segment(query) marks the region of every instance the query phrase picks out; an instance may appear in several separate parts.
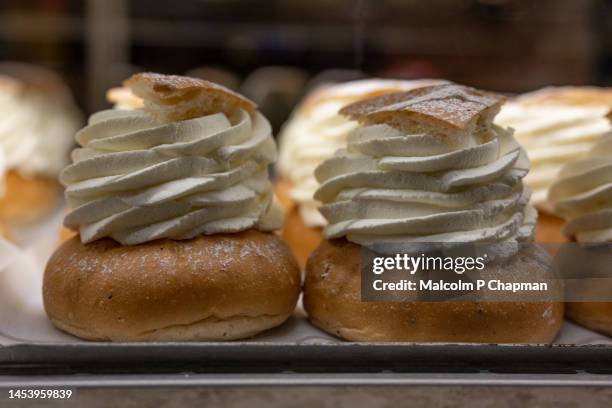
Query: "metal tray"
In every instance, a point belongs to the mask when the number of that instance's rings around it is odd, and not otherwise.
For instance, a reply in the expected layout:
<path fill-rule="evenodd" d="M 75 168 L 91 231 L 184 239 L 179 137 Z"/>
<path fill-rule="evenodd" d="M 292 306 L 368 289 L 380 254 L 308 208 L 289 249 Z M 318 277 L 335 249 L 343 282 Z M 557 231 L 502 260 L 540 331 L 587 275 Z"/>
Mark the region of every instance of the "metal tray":
<path fill-rule="evenodd" d="M 527 345 L 387 343 L 361 343 L 343 342 L 309 325 L 299 307 L 294 317 L 281 326 L 249 340 L 223 343 L 105 343 L 87 342 L 56 332 L 43 316 L 25 327 L 39 327 L 39 338 L 32 334 L 29 339 L 10 336 L 0 330 L 0 387 L 19 384 L 94 386 L 145 385 L 311 385 L 371 384 L 376 385 L 409 384 L 560 384 L 612 385 L 612 339 L 602 336 L 566 322 L 555 345 Z"/>
<path fill-rule="evenodd" d="M 297 344 L 237 342 L 229 343 L 102 344 L 96 343 L 61 345 L 13 345 L 0 348 L 0 388 L 20 386 L 93 387 L 144 386 L 227 386 L 342 385 L 498 385 L 521 386 L 566 386 L 571 385 L 612 386 L 612 346 L 603 345 L 567 346 L 452 344 L 343 343 L 333 344 Z"/>
<path fill-rule="evenodd" d="M 568 323 L 564 325 L 558 341 L 565 344 L 543 345 L 519 345 L 412 343 L 364 343 L 342 342 L 310 326 L 299 313 L 284 325 L 251 340 L 222 343 L 108 343 L 86 342 L 67 336 L 60 341 L 20 341 L 16 338 L 0 340 L 0 375 L 38 373 L 70 374 L 77 373 L 106 374 L 111 373 L 142 373 L 155 374 L 185 372 L 200 374 L 275 373 L 453 373 L 479 373 L 484 371 L 498 373 L 567 373 L 587 372 L 597 374 L 612 374 L 612 342 L 605 337 Z"/>
<path fill-rule="evenodd" d="M 485 370 L 494 372 L 563 373 L 582 371 L 612 374 L 612 346 L 600 345 L 569 346 L 455 344 L 359 343 L 318 344 L 297 344 L 235 342 L 231 343 L 132 343 L 118 344 L 96 343 L 60 345 L 46 344 L 28 344 L 0 347 L 0 373 L 12 368 L 25 371 L 29 369 L 78 371 L 88 367 L 87 371 L 98 372 L 124 370 L 132 372 L 136 369 L 146 373 L 182 370 L 193 372 L 235 373 L 240 372 L 266 373 L 287 371 L 298 372 L 479 372 Z"/>

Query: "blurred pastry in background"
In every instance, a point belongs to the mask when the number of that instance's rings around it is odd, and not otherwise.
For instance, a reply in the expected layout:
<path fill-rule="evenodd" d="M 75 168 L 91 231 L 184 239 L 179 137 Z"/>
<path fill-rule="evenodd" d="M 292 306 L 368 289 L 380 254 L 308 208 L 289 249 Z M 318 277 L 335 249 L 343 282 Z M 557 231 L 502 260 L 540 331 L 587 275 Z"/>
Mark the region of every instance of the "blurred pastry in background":
<path fill-rule="evenodd" d="M 6 157 L 2 145 L 0 145 L 0 200 L 5 195 L 6 189 Z"/>
<path fill-rule="evenodd" d="M 0 220 L 0 239 L 2 239 L 2 238 L 10 240 L 11 235 L 8 229 L 2 220 L 1 222 Z"/>
<path fill-rule="evenodd" d="M 19 63 L 0 63 L 0 109 L 2 113 L 0 120 L 0 146 L 4 151 L 6 166 L 5 193 L 0 202 L 0 218 L 10 224 L 21 224 L 36 221 L 56 207 L 61 197 L 61 189 L 56 180 L 59 172 L 68 161 L 68 155 L 73 143 L 73 134 L 81 124 L 81 115 L 76 107 L 69 91 L 61 79 L 55 74 L 43 68 Z"/>
<path fill-rule="evenodd" d="M 0 146 L 0 200 L 2 199 L 5 193 L 6 189 L 5 181 L 6 165 L 5 158 L 2 146 Z M 8 228 L 6 226 L 4 220 L 0 219 L 0 238 L 5 237 L 3 238 L 8 238 L 9 234 Z"/>
<path fill-rule="evenodd" d="M 600 137 L 587 153 L 582 155 L 580 159 L 568 163 L 561 168 L 556 180 L 550 187 L 548 198 L 555 213 L 562 217 L 566 222 L 563 231 L 568 238 L 578 242 L 593 243 L 612 243 L 612 126 L 608 132 Z"/>
<path fill-rule="evenodd" d="M 307 72 L 300 68 L 283 66 L 269 66 L 261 68 L 255 70 L 247 76 L 240 88 L 241 92 L 258 104 L 260 111 L 269 119 L 275 133 L 278 131 L 283 123 L 290 114 L 292 109 L 299 101 L 303 94 L 308 76 Z"/>
<path fill-rule="evenodd" d="M 350 69 L 332 68 L 323 70 L 317 73 L 311 78 L 309 80 L 307 85 L 306 92 L 309 93 L 321 87 L 353 81 L 363 80 L 368 78 L 368 75 L 364 72 L 360 70 Z"/>
<path fill-rule="evenodd" d="M 326 222 L 318 210 L 320 204 L 313 197 L 318 185 L 313 172 L 319 164 L 334 154 L 337 150 L 345 147 L 348 134 L 357 126 L 356 122 L 351 121 L 338 113 L 343 106 L 365 98 L 442 83 L 446 81 L 425 79 L 411 81 L 383 79 L 366 79 L 325 86 L 311 92 L 296 109 L 283 129 L 279 137 L 280 148 L 276 189 L 277 194 L 286 207 L 286 218 L 283 235 L 296 255 L 301 265 L 305 265 L 306 259 L 321 241 L 323 228 Z"/>
<path fill-rule="evenodd" d="M 130 89 L 126 87 L 116 87 L 108 90 L 106 94 L 106 98 L 109 103 L 113 104 L 113 109 L 129 110 L 142 108 L 144 104 L 142 99 L 134 95 Z"/>
<path fill-rule="evenodd" d="M 609 131 L 598 140 L 581 158 L 563 166 L 550 189 L 548 199 L 556 213 L 566 221 L 563 231 L 567 237 L 581 246 L 579 260 L 569 260 L 583 272 L 582 278 L 596 277 L 598 281 L 595 291 L 600 292 L 610 280 L 611 268 L 610 270 L 609 255 L 612 242 L 612 126 Z M 612 336 L 612 302 L 596 301 L 592 302 L 572 302 L 566 304 L 566 315 L 572 320 L 590 329 Z M 565 246 L 560 249 L 560 256 L 564 256 L 563 250 L 572 251 L 571 247 Z M 612 111 L 608 107 L 608 119 Z"/>
<path fill-rule="evenodd" d="M 612 90 L 593 87 L 550 87 L 520 96 L 504 105 L 495 123 L 515 129 L 515 138 L 526 148 L 531 164 L 531 170 L 524 182 L 533 190 L 532 201 L 541 214 L 538 223 L 536 238 L 538 242 L 547 243 L 564 242 L 566 238 L 561 231 L 564 222 L 555 211 L 548 198 L 549 189 L 558 176 L 561 169 L 565 164 L 585 157 L 597 141 L 610 130 L 610 124 L 606 118 L 608 107 L 612 106 Z"/>

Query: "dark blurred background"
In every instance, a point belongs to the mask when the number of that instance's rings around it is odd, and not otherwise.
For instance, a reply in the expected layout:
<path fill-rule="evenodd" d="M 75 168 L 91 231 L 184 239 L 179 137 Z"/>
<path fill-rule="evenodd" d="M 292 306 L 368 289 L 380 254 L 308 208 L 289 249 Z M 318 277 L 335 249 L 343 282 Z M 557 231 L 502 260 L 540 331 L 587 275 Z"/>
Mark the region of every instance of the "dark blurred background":
<path fill-rule="evenodd" d="M 612 1 L 602 0 L 300 0 L 130 0 L 0 0 L 0 60 L 15 60 L 42 65 L 54 69 L 65 78 L 82 108 L 88 112 L 108 106 L 104 99 L 105 89 L 117 85 L 132 72 L 143 70 L 199 76 L 220 82 L 245 93 L 260 103 L 277 128 L 305 91 L 316 83 L 370 76 L 410 78 L 443 77 L 461 83 L 503 92 L 523 92 L 547 85 L 574 84 L 610 85 L 612 81 Z"/>

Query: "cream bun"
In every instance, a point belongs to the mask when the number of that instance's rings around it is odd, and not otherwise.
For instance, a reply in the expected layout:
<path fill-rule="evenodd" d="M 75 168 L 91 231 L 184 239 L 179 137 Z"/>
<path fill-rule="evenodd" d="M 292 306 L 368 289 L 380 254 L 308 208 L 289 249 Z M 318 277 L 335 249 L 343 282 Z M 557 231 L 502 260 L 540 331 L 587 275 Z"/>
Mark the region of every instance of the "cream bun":
<path fill-rule="evenodd" d="M 312 197 L 318 186 L 314 173 L 315 168 L 323 161 L 333 155 L 335 151 L 345 147 L 348 135 L 357 125 L 337 112 L 344 106 L 365 98 L 446 82 L 441 80 L 412 80 L 369 79 L 346 82 L 339 84 L 324 86 L 311 92 L 297 108 L 283 129 L 279 138 L 280 144 L 279 162 L 277 167 L 279 176 L 275 190 L 286 197 L 287 213 L 283 234 L 303 267 L 306 259 L 322 239 L 322 230 L 326 222 L 318 211 L 320 203 Z"/>
<path fill-rule="evenodd" d="M 0 63 L 0 108 L 3 113 L 0 123 L 0 147 L 4 150 L 7 179 L 4 197 L 0 198 L 0 218 L 12 224 L 20 224 L 35 221 L 52 211 L 59 202 L 61 189 L 57 181 L 57 176 L 62 167 L 66 166 L 73 141 L 72 136 L 81 123 L 81 116 L 73 101 L 69 91 L 61 79 L 53 73 L 43 68 L 17 63 Z"/>
<path fill-rule="evenodd" d="M 488 303 L 424 302 L 394 303 L 362 302 L 360 294 L 361 249 L 366 248 L 376 253 L 393 254 L 408 250 L 410 245 L 428 243 L 445 243 L 451 245 L 467 243 L 487 243 L 500 251 L 494 256 L 506 266 L 492 263 L 486 267 L 492 275 L 511 272 L 513 276 L 548 276 L 547 254 L 540 248 L 529 244 L 533 239 L 537 213 L 529 204 L 530 192 L 521 181 L 530 169 L 525 152 L 512 136 L 512 131 L 491 123 L 505 99 L 499 95 L 453 84 L 443 84 L 367 99 L 345 107 L 339 112 L 360 123 L 348 136 L 348 145 L 318 166 L 315 175 L 320 185 L 313 197 L 323 203 L 320 210 L 328 222 L 324 232 L 325 239 L 307 262 L 304 290 L 304 303 L 310 320 L 324 330 L 346 339 L 362 341 L 433 341 L 505 343 L 549 343 L 555 338 L 562 324 L 563 304 L 555 301 Z"/>
<path fill-rule="evenodd" d="M 565 221 L 563 232 L 569 240 L 574 241 L 578 245 L 584 246 L 583 250 L 588 254 L 589 246 L 594 245 L 598 246 L 605 245 L 609 248 L 612 243 L 612 125 L 607 133 L 601 136 L 581 158 L 566 164 L 560 170 L 556 180 L 550 188 L 548 198 L 555 213 L 561 216 Z M 612 335 L 612 302 L 573 302 L 566 305 L 567 316 L 572 320 L 588 328 Z M 608 119 L 612 114 L 612 109 L 608 108 Z M 608 276 L 610 272 L 606 270 L 602 276 Z M 601 250 L 594 248 L 594 254 Z M 610 268 L 606 263 L 605 268 Z"/>
<path fill-rule="evenodd" d="M 532 201 L 542 215 L 538 221 L 536 238 L 538 242 L 553 244 L 567 241 L 561 230 L 563 223 L 562 216 L 555 211 L 549 199 L 549 192 L 564 165 L 585 157 L 600 138 L 612 128 L 605 117 L 612 103 L 612 90 L 603 88 L 589 87 L 550 87 L 522 95 L 504 105 L 495 120 L 498 124 L 515 129 L 515 137 L 525 148 L 531 162 L 531 170 L 524 182 L 533 190 Z"/>
<path fill-rule="evenodd" d="M 247 337 L 280 324 L 292 314 L 300 291 L 300 275 L 298 266 L 285 243 L 273 233 L 282 226 L 282 210 L 273 195 L 266 168 L 276 159 L 276 148 L 269 123 L 250 100 L 216 84 L 193 78 L 145 73 L 132 76 L 124 84 L 143 101 L 143 109 L 101 111 L 91 116 L 87 126 L 76 134 L 78 147 L 72 154 L 73 163 L 62 171 L 60 180 L 66 187 L 66 199 L 71 210 L 65 218 L 65 225 L 79 232 L 78 236 L 66 241 L 49 260 L 44 277 L 43 297 L 48 316 L 58 328 L 85 339 L 120 341 L 165 341 L 228 340 Z"/>

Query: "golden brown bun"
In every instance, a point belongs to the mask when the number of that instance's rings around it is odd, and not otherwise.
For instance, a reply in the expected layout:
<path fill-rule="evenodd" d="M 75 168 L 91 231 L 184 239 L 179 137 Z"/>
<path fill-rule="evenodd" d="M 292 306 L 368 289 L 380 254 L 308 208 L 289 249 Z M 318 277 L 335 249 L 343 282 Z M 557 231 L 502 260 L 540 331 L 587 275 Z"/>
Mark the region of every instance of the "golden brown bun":
<path fill-rule="evenodd" d="M 78 232 L 69 228 L 62 226 L 60 232 L 60 241 L 63 242 L 68 240 L 78 235 Z"/>
<path fill-rule="evenodd" d="M 547 213 L 539 212 L 536 227 L 536 242 L 541 243 L 549 253 L 553 255 L 556 253 L 562 244 L 569 241 L 567 237 L 563 234 L 562 230 L 565 223 L 563 219 Z"/>
<path fill-rule="evenodd" d="M 177 341 L 230 340 L 249 337 L 280 324 L 292 315 L 300 290 L 300 274 L 298 266 L 284 242 L 274 234 L 250 230 L 239 233 L 204 236 L 186 241 L 160 240 L 134 246 L 123 246 L 108 238 L 84 245 L 77 236 L 64 243 L 49 260 L 44 276 L 43 295 L 46 312 L 53 323 L 62 330 L 87 340 L 112 341 Z"/>
<path fill-rule="evenodd" d="M 536 229 L 536 242 L 545 244 L 550 243 L 561 243 L 568 242 L 568 238 L 562 233 L 563 226 L 565 223 L 564 219 L 539 211 Z"/>
<path fill-rule="evenodd" d="M 6 222 L 11 224 L 15 223 L 18 224 L 32 222 L 46 215 L 55 208 L 58 203 L 61 196 L 61 191 L 59 183 L 49 178 L 38 176 L 25 176 L 17 171 L 11 170 L 6 174 L 6 189 L 4 197 L 0 198 L 0 218 Z"/>
<path fill-rule="evenodd" d="M 443 84 L 418 88 L 404 92 L 399 92 L 359 101 L 344 107 L 340 110 L 341 114 L 366 124 L 373 124 L 384 123 L 408 131 L 414 131 L 417 121 L 435 130 L 439 128 L 452 131 L 463 130 L 475 122 L 478 117 L 485 116 L 491 119 L 499 110 L 505 98 L 497 94 L 455 84 Z"/>
<path fill-rule="evenodd" d="M 290 199 L 289 192 L 292 187 L 292 183 L 284 178 L 280 178 L 274 185 L 274 192 L 282 206 L 285 212 L 285 219 L 281 233 L 296 258 L 301 269 L 304 269 L 308 257 L 317 247 L 320 243 L 323 237 L 322 228 L 313 227 L 309 227 L 305 225 L 302 218 L 299 213 L 299 207 Z"/>
<path fill-rule="evenodd" d="M 286 213 L 285 222 L 282 231 L 282 235 L 293 252 L 297 259 L 299 264 L 302 269 L 306 266 L 306 262 L 309 256 L 319 245 L 323 237 L 323 229 L 315 227 L 307 227 L 304 223 L 297 207 L 294 207 Z"/>
<path fill-rule="evenodd" d="M 308 260 L 304 288 L 304 305 L 312 323 L 329 333 L 348 340 L 359 341 L 450 342 L 505 343 L 551 343 L 555 338 L 563 321 L 563 304 L 548 302 L 528 303 L 490 302 L 486 303 L 466 302 L 409 302 L 401 303 L 361 302 L 360 287 L 360 265 L 361 261 L 360 246 L 342 239 L 334 240 L 324 240 Z M 532 255 L 526 249 L 505 271 L 529 275 L 535 271 L 539 264 L 529 259 Z"/>
<path fill-rule="evenodd" d="M 290 196 L 290 192 L 293 185 L 288 179 L 280 177 L 274 184 L 273 187 L 274 193 L 282 207 L 285 212 L 290 211 L 296 204 Z"/>
<path fill-rule="evenodd" d="M 566 303 L 566 316 L 571 320 L 587 328 L 612 336 L 612 302 L 575 302 L 573 303 Z"/>
<path fill-rule="evenodd" d="M 144 108 L 153 115 L 166 121 L 187 120 L 193 118 L 221 112 L 230 115 L 238 109 L 243 109 L 252 113 L 256 108 L 256 104 L 241 95 L 222 86 L 201 79 L 172 75 L 165 75 L 153 73 L 138 73 L 124 81 L 124 85 L 130 89 L 134 95 L 144 100 Z"/>

